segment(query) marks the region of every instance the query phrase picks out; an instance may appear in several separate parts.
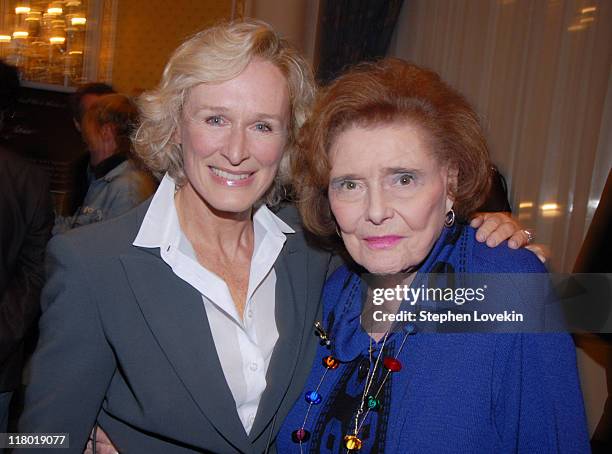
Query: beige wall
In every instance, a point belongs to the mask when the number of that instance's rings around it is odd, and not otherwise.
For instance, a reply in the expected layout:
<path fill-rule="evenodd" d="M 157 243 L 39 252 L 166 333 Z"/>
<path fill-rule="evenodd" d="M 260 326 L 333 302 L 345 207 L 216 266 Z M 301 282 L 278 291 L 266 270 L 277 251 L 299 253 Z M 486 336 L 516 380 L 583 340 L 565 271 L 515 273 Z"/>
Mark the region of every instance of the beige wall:
<path fill-rule="evenodd" d="M 590 9 L 583 11 L 586 4 L 581 0 L 504 0 L 495 2 L 487 0 L 413 0 L 404 4 L 390 53 L 438 71 L 444 79 L 464 93 L 479 113 L 488 136 L 491 156 L 509 181 L 513 211 L 527 228 L 535 229 L 537 241 L 550 246 L 552 253 L 548 266 L 554 271 L 567 272 L 571 270 L 612 166 L 612 135 L 608 133 L 612 109 L 612 2 L 605 0 L 589 0 Z"/>
<path fill-rule="evenodd" d="M 245 15 L 256 18 L 264 21 L 268 23 L 283 36 L 289 40 L 297 48 L 302 51 L 308 60 L 312 63 L 315 49 L 315 43 L 319 4 L 319 0 L 247 0 L 245 3 Z"/>
<path fill-rule="evenodd" d="M 119 0 L 118 5 L 112 82 L 116 89 L 127 94 L 133 94 L 143 90 L 153 88 L 158 82 L 164 67 L 171 53 L 184 38 L 221 19 L 226 19 L 231 16 L 232 0 Z"/>

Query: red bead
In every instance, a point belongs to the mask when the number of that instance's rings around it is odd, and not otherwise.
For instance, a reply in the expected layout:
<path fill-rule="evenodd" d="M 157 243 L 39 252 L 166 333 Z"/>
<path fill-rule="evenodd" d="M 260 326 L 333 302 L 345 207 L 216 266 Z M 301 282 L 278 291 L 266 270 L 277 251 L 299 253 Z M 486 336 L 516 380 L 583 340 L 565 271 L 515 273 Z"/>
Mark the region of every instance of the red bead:
<path fill-rule="evenodd" d="M 298 443 L 307 442 L 310 437 L 310 432 L 302 428 L 293 431 L 292 434 L 292 438 L 293 442 Z"/>
<path fill-rule="evenodd" d="M 385 368 L 392 372 L 398 372 L 401 370 L 402 366 L 401 362 L 395 358 L 391 357 L 385 357 L 383 361 L 383 364 Z"/>

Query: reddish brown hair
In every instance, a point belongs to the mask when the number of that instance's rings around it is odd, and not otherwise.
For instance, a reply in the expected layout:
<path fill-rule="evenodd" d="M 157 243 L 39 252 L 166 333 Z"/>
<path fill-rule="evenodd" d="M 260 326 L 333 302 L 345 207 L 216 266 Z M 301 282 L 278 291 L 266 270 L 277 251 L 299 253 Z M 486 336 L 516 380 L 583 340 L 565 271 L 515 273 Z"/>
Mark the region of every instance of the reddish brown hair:
<path fill-rule="evenodd" d="M 311 116 L 302 129 L 300 135 L 300 151 L 292 160 L 292 170 L 298 205 L 305 227 L 316 234 L 326 236 L 332 235 L 336 229 L 327 196 L 330 168 L 328 153 L 335 138 L 342 132 L 354 125 L 367 126 L 400 122 L 404 121 L 419 126 L 425 133 L 433 153 L 440 163 L 458 171 L 457 185 L 448 189 L 454 201 L 454 210 L 459 217 L 466 219 L 482 204 L 490 186 L 488 149 L 477 116 L 464 97 L 441 80 L 437 73 L 400 60 L 388 58 L 374 63 L 364 63 L 356 66 L 337 79 L 319 93 Z"/>

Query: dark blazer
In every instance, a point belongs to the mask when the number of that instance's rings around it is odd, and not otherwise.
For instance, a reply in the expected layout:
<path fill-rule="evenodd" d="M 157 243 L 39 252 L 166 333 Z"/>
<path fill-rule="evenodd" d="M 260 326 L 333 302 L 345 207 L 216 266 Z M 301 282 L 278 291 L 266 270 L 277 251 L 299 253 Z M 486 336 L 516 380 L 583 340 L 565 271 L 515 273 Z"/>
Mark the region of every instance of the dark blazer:
<path fill-rule="evenodd" d="M 0 392 L 15 390 L 18 386 L 21 378 L 23 340 L 36 320 L 40 310 L 40 293 L 44 280 L 44 253 L 53 223 L 53 215 L 50 197 L 48 178 L 45 172 L 10 152 L 0 148 Z"/>
<path fill-rule="evenodd" d="M 289 235 L 277 262 L 276 319 L 280 335 L 267 372 L 268 385 L 263 395 L 250 436 L 246 434 L 236 412 L 233 398 L 222 372 L 200 294 L 177 276 L 160 257 L 159 250 L 132 246 L 149 204 L 145 204 L 118 218 L 78 229 L 55 238 L 49 244 L 48 254 L 52 270 L 43 294 L 39 345 L 32 362 L 30 383 L 26 391 L 25 410 L 19 424 L 19 432 L 69 432 L 70 452 L 81 453 L 96 420 L 107 433 L 120 452 L 153 453 L 218 452 L 264 452 L 273 439 L 283 419 L 300 393 L 310 369 L 317 343 L 312 327 L 319 310 L 319 302 L 331 255 L 307 246 L 297 214 L 291 206 L 277 214 L 297 232 Z"/>

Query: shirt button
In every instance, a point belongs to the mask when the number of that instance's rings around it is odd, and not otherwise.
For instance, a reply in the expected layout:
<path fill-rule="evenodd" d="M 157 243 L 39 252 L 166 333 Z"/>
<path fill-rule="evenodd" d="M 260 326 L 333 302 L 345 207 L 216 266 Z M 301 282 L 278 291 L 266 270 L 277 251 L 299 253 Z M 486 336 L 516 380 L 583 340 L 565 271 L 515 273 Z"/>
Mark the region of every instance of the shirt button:
<path fill-rule="evenodd" d="M 258 368 L 258 364 L 256 362 L 252 362 L 250 365 L 251 372 L 252 371 L 256 371 Z"/>
<path fill-rule="evenodd" d="M 254 415 L 250 415 L 249 418 L 249 422 L 251 425 L 254 421 L 255 417 Z"/>
<path fill-rule="evenodd" d="M 250 318 L 254 317 L 253 316 L 253 311 L 249 309 L 247 312 L 247 316 Z"/>

